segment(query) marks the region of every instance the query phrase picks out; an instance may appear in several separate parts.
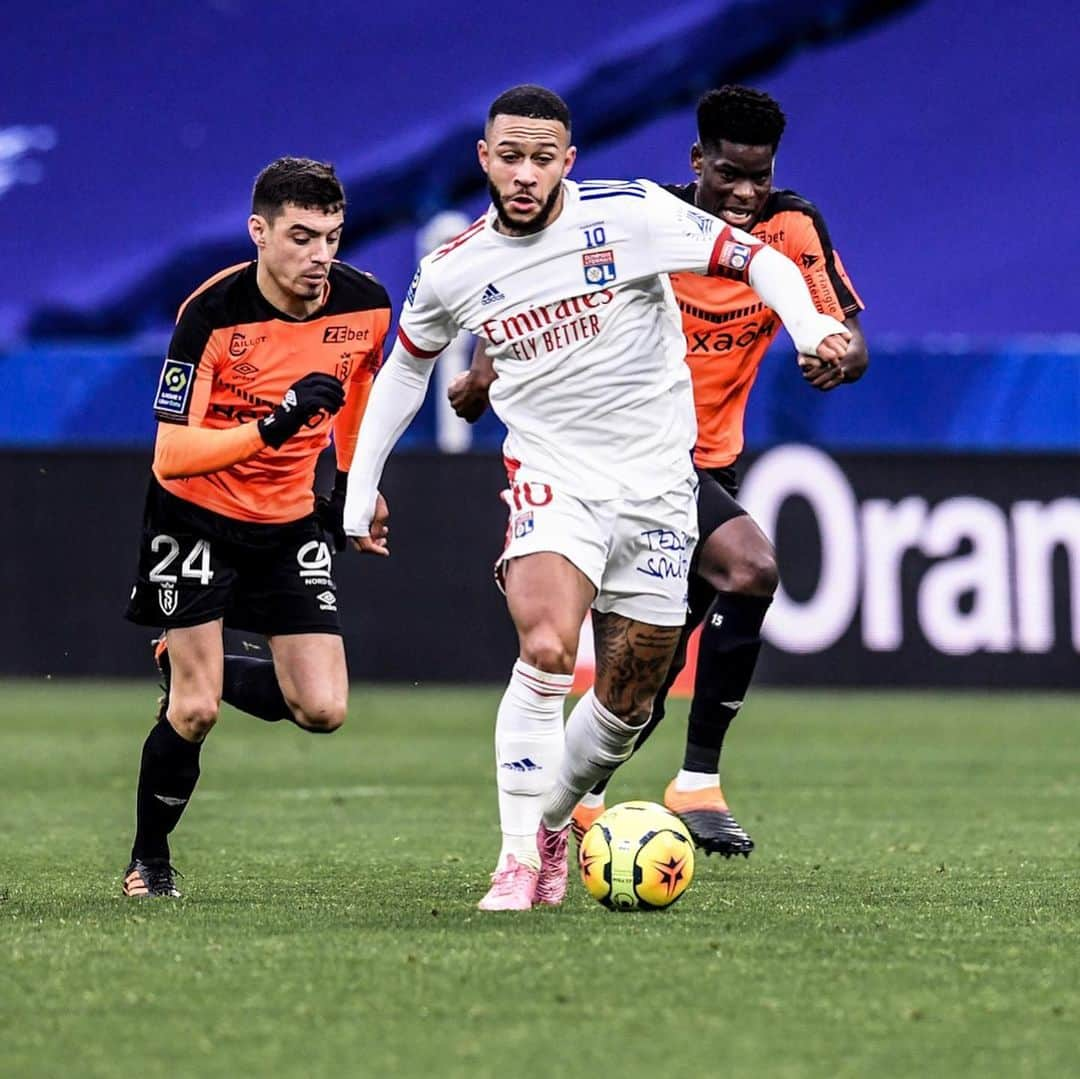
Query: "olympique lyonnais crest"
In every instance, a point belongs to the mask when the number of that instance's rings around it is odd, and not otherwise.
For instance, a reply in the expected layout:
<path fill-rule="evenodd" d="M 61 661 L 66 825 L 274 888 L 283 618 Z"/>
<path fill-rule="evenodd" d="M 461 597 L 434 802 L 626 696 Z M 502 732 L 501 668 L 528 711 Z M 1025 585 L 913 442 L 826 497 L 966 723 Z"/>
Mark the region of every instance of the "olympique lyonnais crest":
<path fill-rule="evenodd" d="M 719 255 L 718 262 L 722 265 L 736 271 L 742 271 L 747 265 L 751 256 L 751 247 L 733 240 L 723 241 Z"/>
<path fill-rule="evenodd" d="M 512 529 L 514 538 L 522 538 L 533 532 L 534 528 L 534 516 L 532 511 L 528 511 L 514 516 L 512 522 Z"/>
<path fill-rule="evenodd" d="M 596 286 L 612 282 L 616 279 L 616 270 L 613 250 L 607 250 L 585 252 L 582 256 L 585 280 L 588 285 Z"/>

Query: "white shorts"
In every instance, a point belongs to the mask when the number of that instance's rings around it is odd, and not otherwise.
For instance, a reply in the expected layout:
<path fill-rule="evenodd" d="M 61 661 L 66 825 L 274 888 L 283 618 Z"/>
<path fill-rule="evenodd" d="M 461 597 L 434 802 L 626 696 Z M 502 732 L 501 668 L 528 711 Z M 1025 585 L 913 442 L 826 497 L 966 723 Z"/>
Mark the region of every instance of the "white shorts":
<path fill-rule="evenodd" d="M 667 626 L 683 625 L 687 611 L 687 586 L 690 561 L 697 540 L 696 477 L 690 476 L 683 486 L 653 498 L 586 501 L 553 488 L 551 484 L 533 479 L 521 468 L 510 488 L 500 493 L 510 512 L 505 548 L 495 567 L 500 584 L 504 565 L 508 560 L 539 552 L 555 552 L 566 558 L 590 580 L 598 592 L 591 607 L 602 613 L 612 612 L 644 623 Z"/>

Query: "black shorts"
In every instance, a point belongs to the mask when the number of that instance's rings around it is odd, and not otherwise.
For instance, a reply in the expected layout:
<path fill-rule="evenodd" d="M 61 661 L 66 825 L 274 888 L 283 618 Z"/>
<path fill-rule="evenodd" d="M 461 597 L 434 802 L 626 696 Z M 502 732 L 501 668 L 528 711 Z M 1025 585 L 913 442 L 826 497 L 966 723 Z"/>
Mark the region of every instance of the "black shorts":
<path fill-rule="evenodd" d="M 735 500 L 738 490 L 738 481 L 733 466 L 723 468 L 695 469 L 699 485 L 697 502 L 698 512 L 699 546 L 722 524 L 748 512 Z"/>
<path fill-rule="evenodd" d="M 314 514 L 287 524 L 263 524 L 239 521 L 216 513 L 170 494 L 152 478 L 146 499 L 137 578 L 125 616 L 139 625 L 172 628 L 195 626 L 223 618 L 226 626 L 271 636 L 278 634 L 319 633 L 341 634 L 330 548 Z"/>
<path fill-rule="evenodd" d="M 716 595 L 715 589 L 698 572 L 698 563 L 703 546 L 711 534 L 728 521 L 748 513 L 735 499 L 739 484 L 733 466 L 723 468 L 695 469 L 699 485 L 697 502 L 699 538 L 692 557 L 688 585 L 688 612 L 687 631 L 699 625 Z"/>

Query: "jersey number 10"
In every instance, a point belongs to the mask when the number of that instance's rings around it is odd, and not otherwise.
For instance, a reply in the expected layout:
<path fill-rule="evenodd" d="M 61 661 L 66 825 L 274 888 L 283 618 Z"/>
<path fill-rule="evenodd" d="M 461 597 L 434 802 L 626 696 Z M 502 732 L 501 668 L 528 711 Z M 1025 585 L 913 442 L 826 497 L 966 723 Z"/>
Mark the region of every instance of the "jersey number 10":
<path fill-rule="evenodd" d="M 602 225 L 584 229 L 587 248 L 591 249 L 602 246 L 606 244 L 606 231 Z"/>

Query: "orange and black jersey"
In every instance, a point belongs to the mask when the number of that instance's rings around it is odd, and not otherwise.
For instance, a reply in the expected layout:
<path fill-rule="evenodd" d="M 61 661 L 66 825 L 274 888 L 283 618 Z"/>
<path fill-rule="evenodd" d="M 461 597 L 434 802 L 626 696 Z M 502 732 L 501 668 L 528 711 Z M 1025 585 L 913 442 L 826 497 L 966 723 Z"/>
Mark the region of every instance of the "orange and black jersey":
<path fill-rule="evenodd" d="M 743 449 L 743 431 L 746 403 L 762 359 L 781 326 L 779 317 L 762 303 L 749 284 L 686 273 L 670 275 L 681 313 L 697 413 L 698 437 L 694 458 L 699 468 L 716 468 L 730 465 Z M 820 213 L 814 205 L 790 190 L 775 190 L 768 197 L 759 220 L 750 231 L 758 239 L 786 255 L 800 268 L 817 310 L 842 321 L 863 309 L 863 304 L 849 280 Z M 667 190 L 688 202 L 695 203 L 696 184 L 667 185 Z"/>
<path fill-rule="evenodd" d="M 198 288 L 181 307 L 154 403 L 158 422 L 221 430 L 258 420 L 269 414 L 295 381 L 314 371 L 340 378 L 346 389 L 346 403 L 333 420 L 323 413 L 277 450 L 266 446 L 245 460 L 206 474 L 158 481 L 176 496 L 233 519 L 280 524 L 299 519 L 312 512 L 314 471 L 319 454 L 328 445 L 333 427 L 338 468 L 348 470 L 373 377 L 382 361 L 383 345 L 390 323 L 390 304 L 385 288 L 372 277 L 338 261 L 331 266 L 321 308 L 305 319 L 295 319 L 273 307 L 257 288 L 255 261 L 221 271 Z"/>

